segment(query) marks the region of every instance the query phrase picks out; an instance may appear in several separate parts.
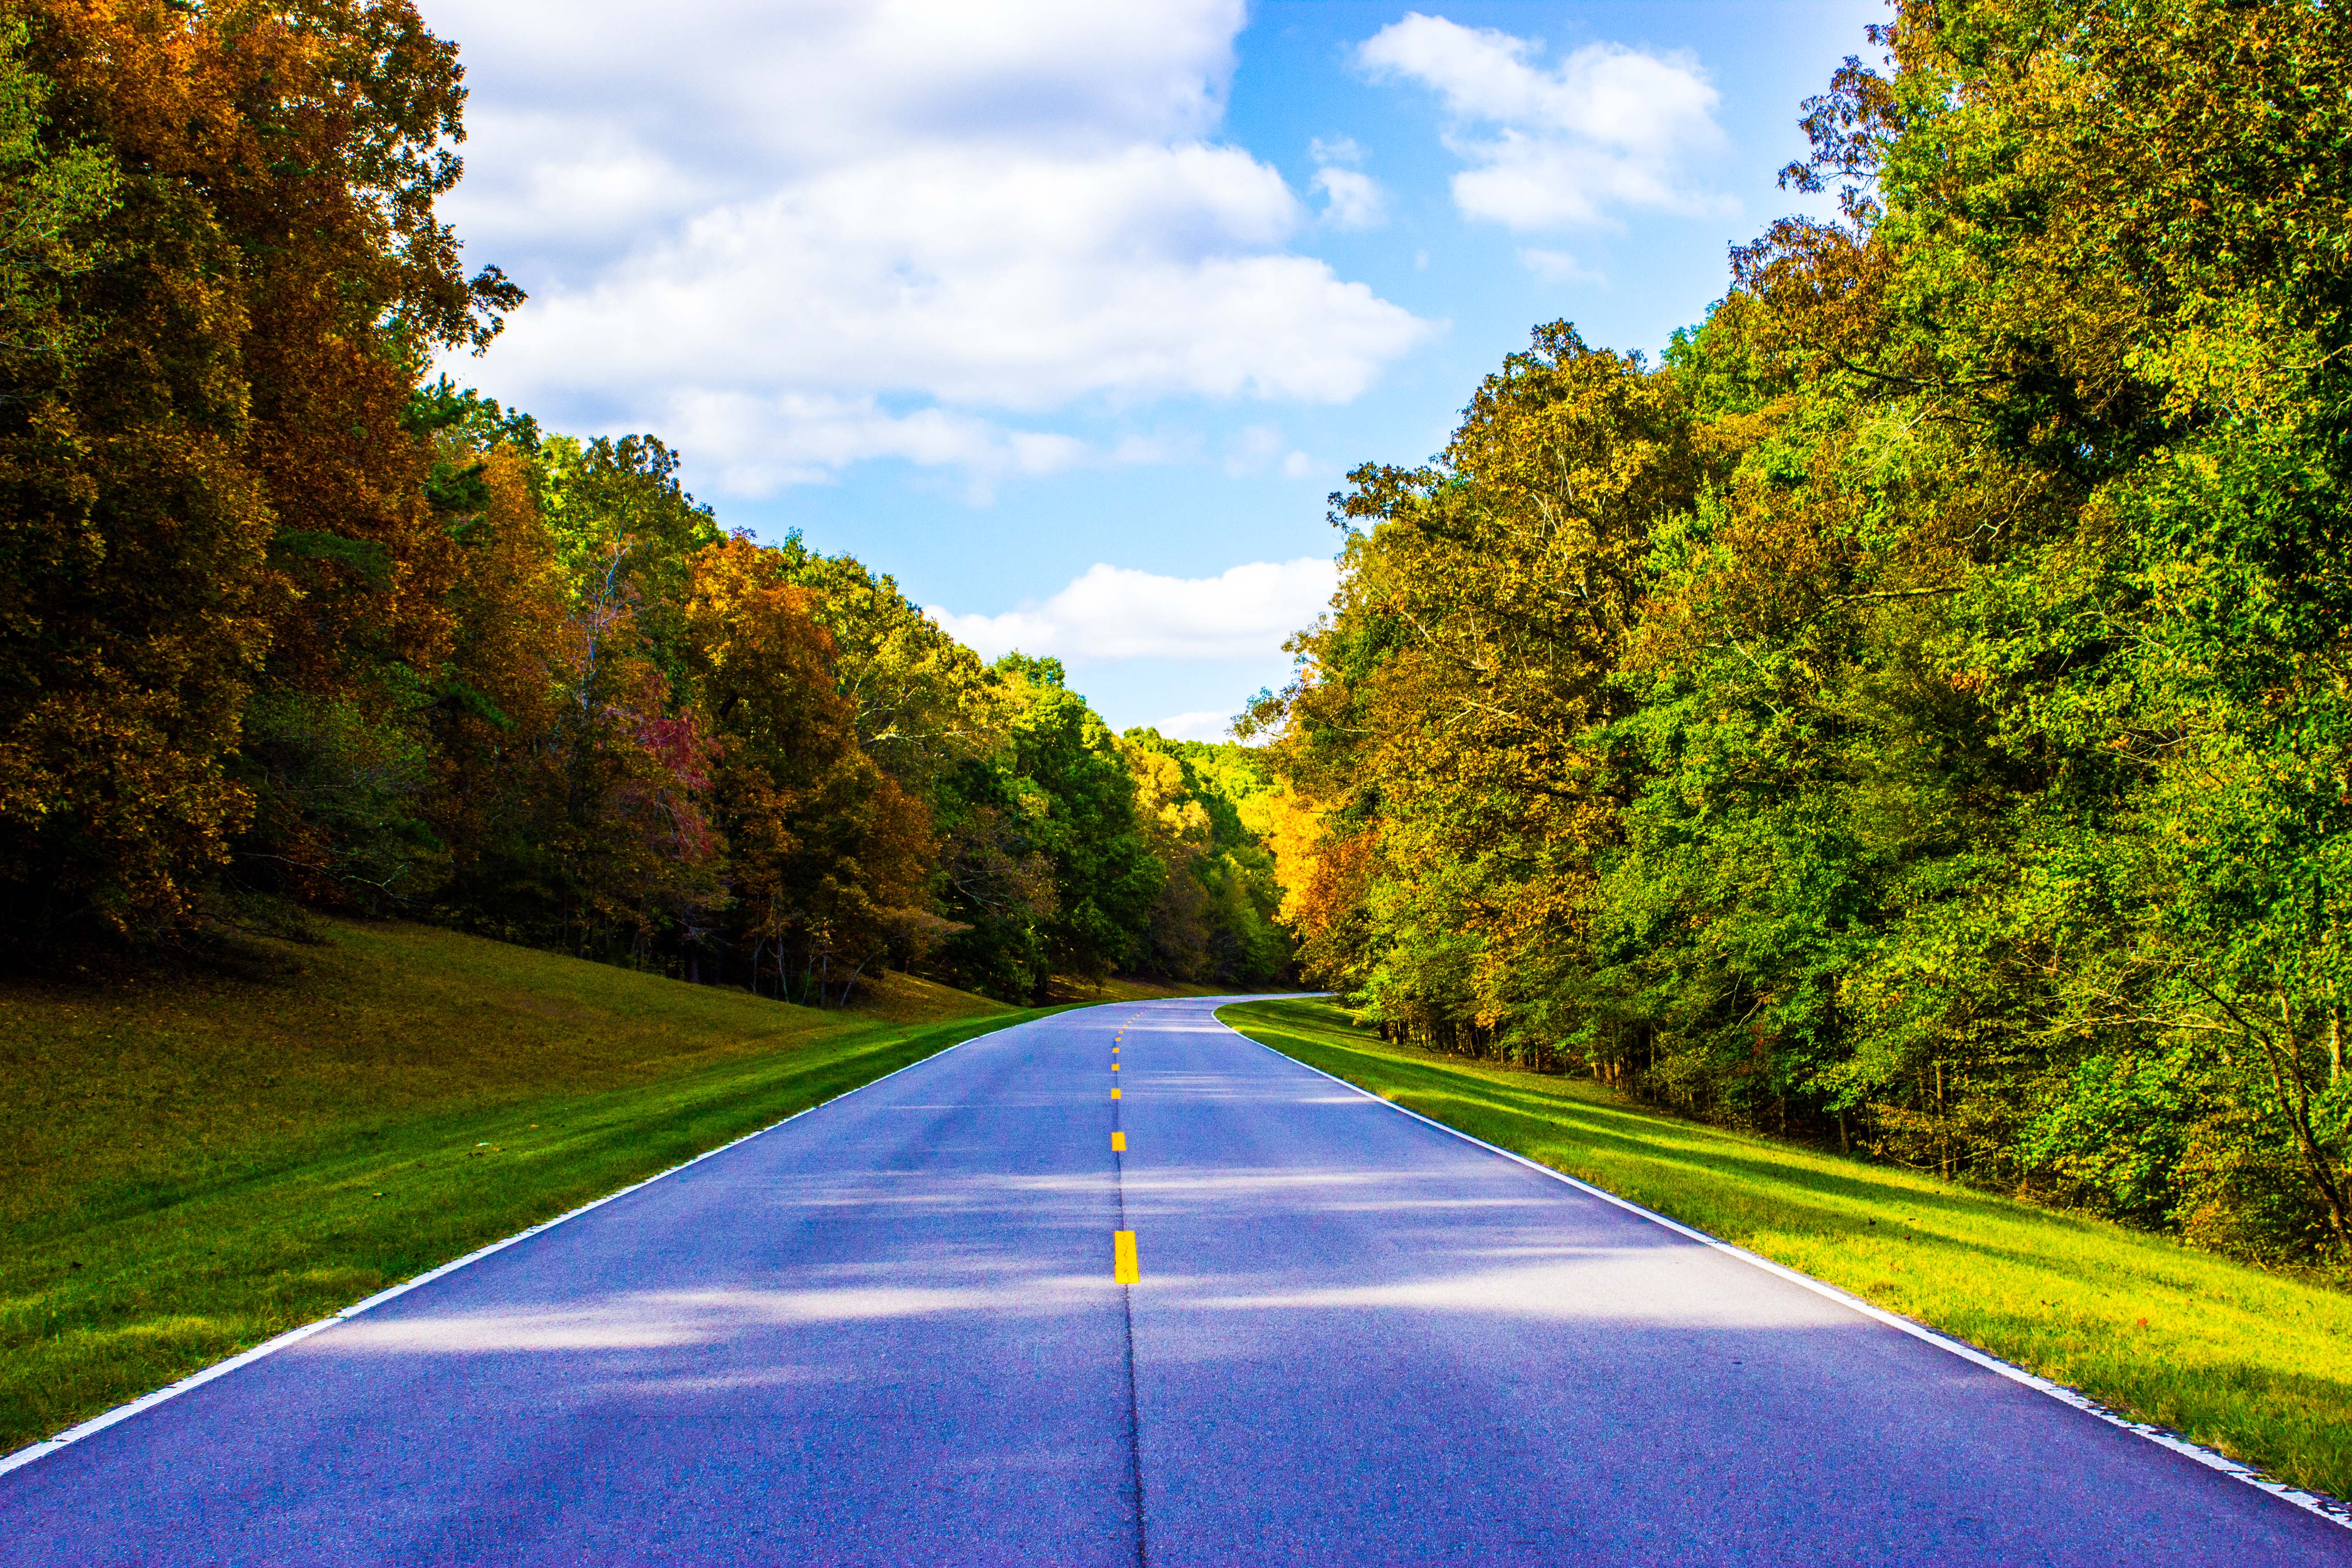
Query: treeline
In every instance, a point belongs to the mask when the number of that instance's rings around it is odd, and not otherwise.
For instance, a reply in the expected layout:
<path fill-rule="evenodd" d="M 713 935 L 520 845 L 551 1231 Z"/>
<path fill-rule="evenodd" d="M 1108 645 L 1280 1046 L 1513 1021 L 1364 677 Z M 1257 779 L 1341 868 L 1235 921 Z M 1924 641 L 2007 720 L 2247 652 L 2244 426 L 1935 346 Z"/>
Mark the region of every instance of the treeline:
<path fill-rule="evenodd" d="M 1258 987 L 1290 962 L 1260 827 L 1272 783 L 1240 749 L 1112 734 L 1048 659 L 979 660 L 859 562 L 730 534 L 678 485 L 677 457 L 651 437 L 578 441 L 425 372 L 437 354 L 487 342 L 523 295 L 493 268 L 467 276 L 433 204 L 457 178 L 463 95 L 455 47 L 430 35 L 407 0 L 184 5 L 154 0 L 0 0 L 0 932 L 18 956 L 70 957 L 107 944 L 167 942 L 261 900 L 421 918 L 814 1005 L 839 1004 L 882 965 L 906 966 L 1016 1000 L 1121 969 Z"/>
<path fill-rule="evenodd" d="M 1443 457 L 1418 469 L 1365 466 L 1334 501 L 1349 570 L 1333 614 L 1300 637 L 1301 679 L 1259 705 L 1296 809 L 1318 823 L 1315 868 L 1293 903 L 1308 973 L 1355 995 L 1400 1037 L 1595 1074 L 1704 1116 L 1799 1135 L 2107 1213 L 2256 1258 L 2344 1255 L 2352 1088 L 2344 1065 L 2352 900 L 2352 15 L 2317 0 L 1913 0 L 1874 37 L 1884 66 L 1851 61 L 1805 114 L 1814 153 L 1783 184 L 1843 193 L 1836 221 L 1785 221 L 1735 255 L 1730 293 L 1654 367 L 1549 326 L 1481 387 Z"/>

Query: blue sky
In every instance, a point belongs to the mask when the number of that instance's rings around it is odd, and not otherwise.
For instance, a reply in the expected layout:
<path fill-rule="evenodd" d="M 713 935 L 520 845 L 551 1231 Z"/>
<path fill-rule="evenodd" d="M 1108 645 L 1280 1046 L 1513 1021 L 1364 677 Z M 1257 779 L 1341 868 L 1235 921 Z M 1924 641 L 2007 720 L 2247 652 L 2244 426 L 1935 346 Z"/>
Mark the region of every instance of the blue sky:
<path fill-rule="evenodd" d="M 488 354 L 451 373 L 577 434 L 652 430 L 681 449 L 690 487 L 730 525 L 858 554 L 981 650 L 1055 653 L 1109 720 L 1212 737 L 1256 689 L 1286 679 L 1282 637 L 1317 614 L 1333 580 L 1325 498 L 1358 461 L 1415 462 L 1438 450 L 1475 384 L 1538 322 L 1567 317 L 1595 344 L 1654 352 L 1723 292 L 1727 249 L 1794 205 L 1773 176 L 1801 148 L 1797 109 L 1885 13 L 1876 0 L 1439 5 L 1214 0 L 805 0 L 780 5 L 671 0 L 657 31 L 612 0 L 425 0 L 427 21 L 460 44 L 471 89 L 467 181 L 446 205 L 474 262 L 497 261 L 535 296 Z"/>

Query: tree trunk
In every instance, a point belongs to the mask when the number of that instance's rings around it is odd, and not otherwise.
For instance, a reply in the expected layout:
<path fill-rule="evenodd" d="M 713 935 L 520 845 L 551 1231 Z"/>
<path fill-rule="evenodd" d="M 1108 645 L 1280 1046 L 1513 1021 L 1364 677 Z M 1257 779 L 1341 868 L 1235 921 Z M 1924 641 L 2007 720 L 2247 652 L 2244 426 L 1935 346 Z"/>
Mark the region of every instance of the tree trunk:
<path fill-rule="evenodd" d="M 2256 1037 L 2263 1051 L 2274 1088 L 2290 1123 L 2309 1179 L 2327 1208 L 2331 1232 L 2339 1248 L 2352 1248 L 2352 1221 L 2341 1182 L 2316 1139 L 2310 1122 L 2309 1090 L 2299 1058 L 2290 1004 L 2281 995 L 2284 1047 L 2265 1036 Z"/>

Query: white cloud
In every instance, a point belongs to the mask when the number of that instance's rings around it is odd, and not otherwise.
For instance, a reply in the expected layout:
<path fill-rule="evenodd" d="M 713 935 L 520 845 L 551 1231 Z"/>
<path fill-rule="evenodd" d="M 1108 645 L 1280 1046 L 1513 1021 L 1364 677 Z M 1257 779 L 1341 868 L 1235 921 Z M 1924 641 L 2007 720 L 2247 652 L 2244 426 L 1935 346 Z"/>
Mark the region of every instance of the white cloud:
<path fill-rule="evenodd" d="M 1211 711 L 1192 711 L 1174 715 L 1156 721 L 1149 726 L 1168 739 L 1217 742 L 1232 740 L 1233 715 Z"/>
<path fill-rule="evenodd" d="M 842 467 L 869 458 L 898 458 L 923 467 L 959 467 L 971 475 L 972 500 L 985 503 L 993 480 L 1019 474 L 1047 474 L 1099 459 L 1082 441 L 1058 433 L 1007 429 L 992 422 L 933 407 L 894 416 L 871 397 L 684 391 L 670 400 L 661 424 L 675 445 L 688 451 L 722 455 L 718 469 L 719 485 L 731 493 L 761 498 L 795 484 L 829 482 Z M 1108 461 L 1151 460 L 1152 456 L 1129 448 L 1110 453 Z"/>
<path fill-rule="evenodd" d="M 446 205 L 474 256 L 502 264 L 536 294 L 481 365 L 462 372 L 553 419 L 640 426 L 662 417 L 698 420 L 688 453 L 719 466 L 721 489 L 761 494 L 879 456 L 967 468 L 982 480 L 1082 460 L 1004 419 L 1179 395 L 1339 404 L 1357 396 L 1433 326 L 1287 245 L 1309 216 L 1278 173 L 1241 148 L 1213 142 L 1244 9 L 1239 0 L 1104 6 L 1083 0 L 804 0 L 749 9 L 719 0 L 680 0 L 664 8 L 660 47 L 644 47 L 641 10 L 605 0 L 445 0 L 434 25 L 464 43 L 475 105 L 467 181 Z M 1326 214 L 1360 212 L 1362 195 L 1326 191 Z"/>
<path fill-rule="evenodd" d="M 1286 441 L 1279 426 L 1260 423 L 1237 432 L 1227 441 L 1223 467 L 1228 478 L 1250 478 L 1276 468 L 1286 478 L 1302 478 L 1314 470 L 1313 458 L 1295 448 L 1286 452 Z"/>
<path fill-rule="evenodd" d="M 1339 137 L 1331 139 L 1314 138 L 1310 142 L 1310 154 L 1318 166 L 1310 184 L 1324 195 L 1323 222 L 1339 229 L 1362 229 L 1377 226 L 1385 220 L 1386 196 L 1379 183 L 1355 166 L 1362 162 L 1362 149 L 1350 138 Z"/>
<path fill-rule="evenodd" d="M 957 638 L 991 659 L 1011 650 L 1083 662 L 1145 658 L 1193 660 L 1265 658 L 1278 655 L 1282 642 L 1322 614 L 1338 583 L 1338 567 L 1330 559 L 1310 556 L 1284 563 L 1256 563 L 1235 566 L 1213 578 L 1181 579 L 1097 563 L 1051 597 L 1001 615 L 956 614 L 935 605 L 925 612 Z"/>
<path fill-rule="evenodd" d="M 1460 211 L 1523 231 L 1606 223 L 1613 207 L 1637 207 L 1691 214 L 1725 210 L 1726 201 L 1690 184 L 1686 165 L 1693 154 L 1720 147 L 1724 138 L 1712 115 L 1720 98 L 1696 61 L 1684 54 L 1659 56 L 1605 42 L 1577 48 L 1549 68 L 1538 63 L 1539 43 L 1490 28 L 1471 29 L 1444 18 L 1412 13 L 1359 46 L 1358 63 L 1377 79 L 1409 79 L 1439 93 L 1454 122 L 1446 144 L 1469 164 L 1452 183 Z"/>
<path fill-rule="evenodd" d="M 703 387 L 787 386 L 837 395 L 924 394 L 961 405 L 1040 411 L 1090 395 L 1200 395 L 1345 402 L 1363 391 L 1384 362 L 1422 337 L 1422 323 L 1311 258 L 1249 250 L 1279 240 L 1297 220 L 1297 204 L 1278 175 L 1235 148 L 1132 148 L 1090 164 L 1064 160 L 994 161 L 961 149 L 933 149 L 837 173 L 777 195 L 698 215 L 681 234 L 615 266 L 593 288 L 555 296 L 514 323 L 509 357 L 556 386 L 599 376 L 628 384 L 690 377 Z"/>
<path fill-rule="evenodd" d="M 1603 282 L 1601 276 L 1582 266 L 1572 254 L 1561 250 L 1528 247 L 1521 247 L 1517 257 L 1524 267 L 1539 278 L 1550 282 Z"/>
<path fill-rule="evenodd" d="M 1324 220 L 1333 226 L 1344 229 L 1360 229 L 1378 226 L 1385 218 L 1385 195 L 1376 180 L 1358 170 L 1328 166 L 1318 169 L 1311 183 L 1325 195 Z"/>
<path fill-rule="evenodd" d="M 982 7 L 931 0 L 780 0 L 753 7 L 737 0 L 667 0 L 656 44 L 619 26 L 645 14 L 619 0 L 430 0 L 431 25 L 461 43 L 476 96 L 571 123 L 623 126 L 641 140 L 687 149 L 697 163 L 755 184 L 782 173 L 855 161 L 879 137 L 1096 146 L 1211 132 L 1220 118 L 1243 0 L 1159 0 L 1150 5 L 1103 6 L 1092 0 L 1004 0 Z"/>

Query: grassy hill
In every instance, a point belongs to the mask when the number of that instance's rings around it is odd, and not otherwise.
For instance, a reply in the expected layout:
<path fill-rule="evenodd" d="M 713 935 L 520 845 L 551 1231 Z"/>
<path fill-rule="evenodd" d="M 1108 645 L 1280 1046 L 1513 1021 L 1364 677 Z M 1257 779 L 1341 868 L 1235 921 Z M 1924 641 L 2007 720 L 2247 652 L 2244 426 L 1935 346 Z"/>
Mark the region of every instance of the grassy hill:
<path fill-rule="evenodd" d="M 311 942 L 254 939 L 205 971 L 106 972 L 73 983 L 0 981 L 0 1453 L 33 1441 L 236 1351 L 974 1035 L 1036 1016 L 926 982 L 893 975 L 856 1011 L 815 1012 L 429 928 L 327 923 Z"/>
<path fill-rule="evenodd" d="M 2139 1419 L 2174 1429 L 2305 1488 L 2345 1499 L 2352 1490 L 2352 1295 L 2325 1280 L 2272 1273 L 2085 1215 L 2059 1213 L 1909 1171 L 1679 1120 L 1632 1105 L 1601 1085 L 1390 1046 L 1330 1003 L 1302 1001 L 1229 1005 L 1218 1016 L 1256 1040 L 1412 1110 L 1603 1188 L 1978 1346 Z"/>

